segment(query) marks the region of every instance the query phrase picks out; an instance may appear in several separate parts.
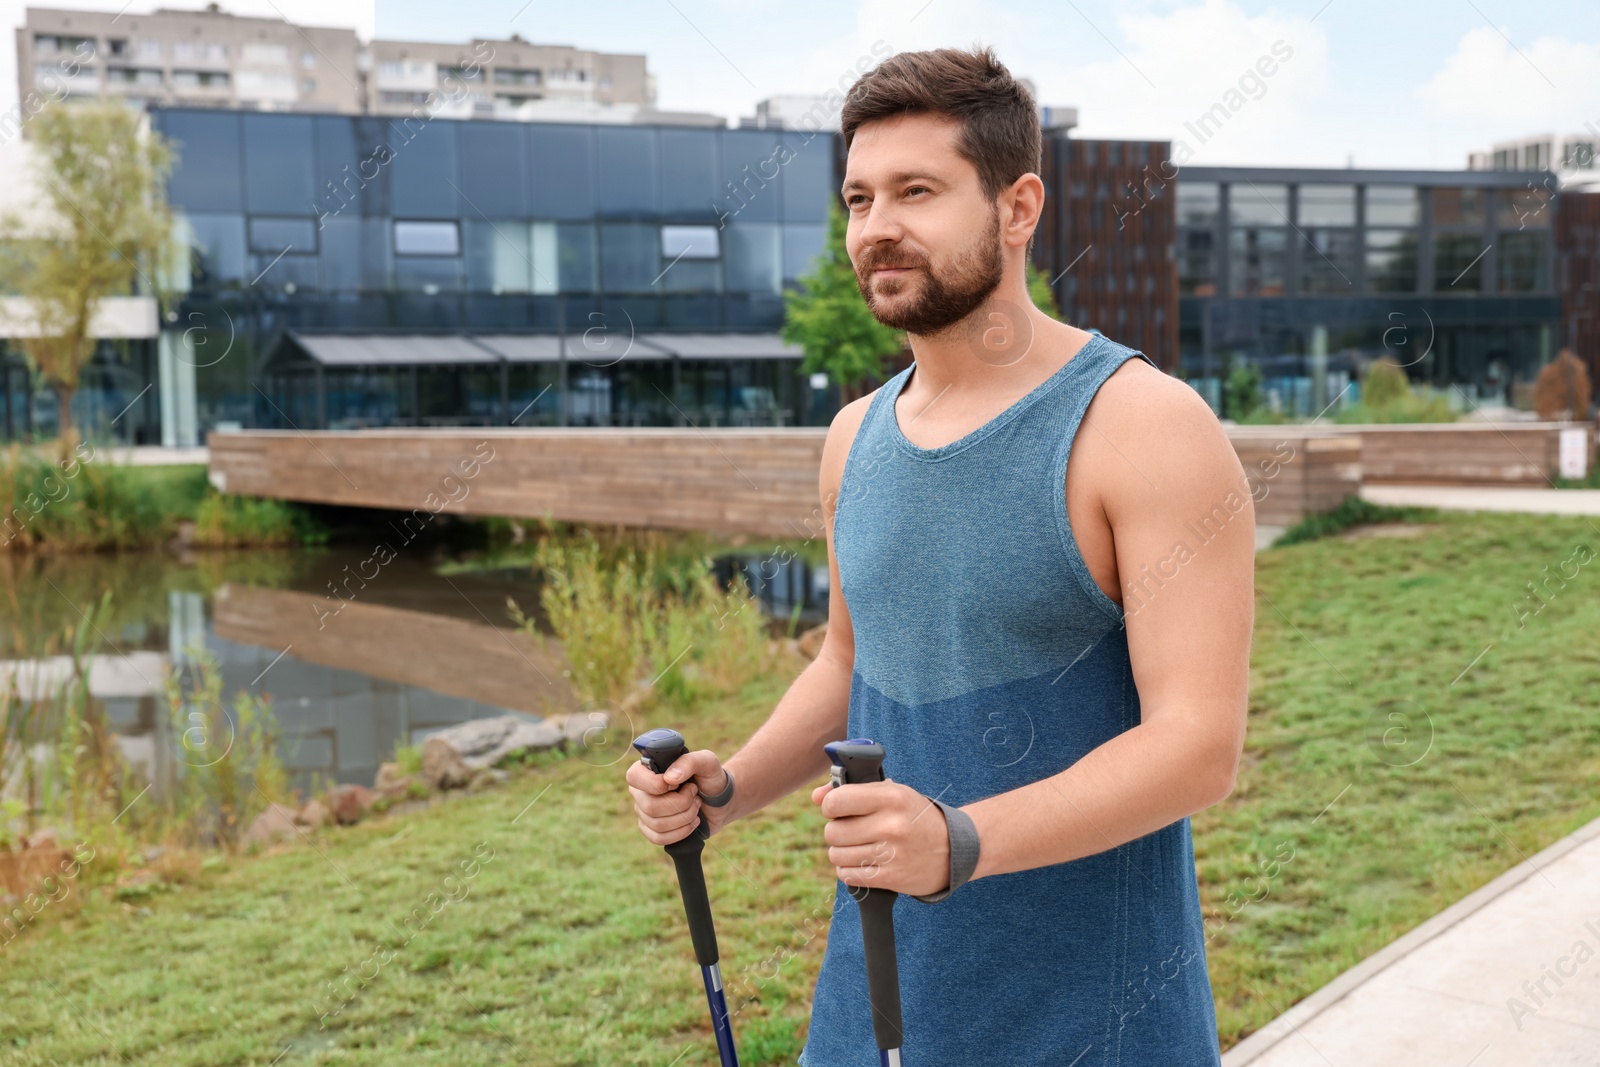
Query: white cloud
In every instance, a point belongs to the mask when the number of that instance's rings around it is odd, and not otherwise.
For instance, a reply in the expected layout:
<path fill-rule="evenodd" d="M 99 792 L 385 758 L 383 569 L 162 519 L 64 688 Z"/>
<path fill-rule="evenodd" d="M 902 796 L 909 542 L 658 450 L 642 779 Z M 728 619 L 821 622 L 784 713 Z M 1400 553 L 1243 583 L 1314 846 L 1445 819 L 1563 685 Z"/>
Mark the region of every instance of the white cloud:
<path fill-rule="evenodd" d="M 1082 30 L 1071 51 L 1099 58 L 1079 64 L 1039 64 L 1034 74 L 1044 101 L 1078 106 L 1081 136 L 1135 139 L 1185 140 L 1194 153 L 1190 161 L 1206 163 L 1257 156 L 1277 138 L 1303 124 L 1306 109 L 1327 93 L 1329 82 L 1328 46 L 1324 32 L 1307 18 L 1269 13 L 1250 17 L 1233 0 L 1206 0 L 1164 12 L 1120 15 L 1116 27 L 1097 27 L 1118 44 L 1119 56 L 1094 27 L 1077 17 Z M 1227 112 L 1226 120 L 1213 119 L 1204 142 L 1185 128 L 1220 103 Z M 1256 65 L 1266 55 L 1272 75 L 1263 75 Z M 1066 50 L 1052 49 L 1057 58 Z"/>
<path fill-rule="evenodd" d="M 1487 141 L 1548 132 L 1576 130 L 1586 122 L 1600 122 L 1600 46 L 1553 36 L 1540 37 L 1519 51 L 1496 30 L 1486 26 L 1466 32 L 1441 68 L 1430 79 L 1415 88 L 1413 96 L 1434 119 L 1469 126 Z"/>

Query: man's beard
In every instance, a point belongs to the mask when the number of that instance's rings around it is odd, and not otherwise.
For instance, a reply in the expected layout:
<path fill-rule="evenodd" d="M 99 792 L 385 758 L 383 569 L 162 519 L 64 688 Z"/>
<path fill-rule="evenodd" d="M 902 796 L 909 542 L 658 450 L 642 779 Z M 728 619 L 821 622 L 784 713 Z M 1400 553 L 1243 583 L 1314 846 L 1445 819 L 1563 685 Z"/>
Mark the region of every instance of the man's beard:
<path fill-rule="evenodd" d="M 870 312 L 884 325 L 919 335 L 934 335 L 965 319 L 981 306 L 999 287 L 1003 274 L 1003 258 L 999 230 L 998 204 L 991 211 L 991 225 L 971 249 L 952 257 L 953 267 L 943 277 L 932 272 L 927 258 L 910 256 L 895 248 L 873 249 L 866 254 L 856 272 L 858 284 Z M 905 305 L 891 310 L 885 300 L 879 300 L 874 291 L 873 271 L 887 265 L 919 268 L 923 278 L 920 296 Z M 899 286 L 899 293 L 915 281 L 909 273 L 885 281 Z"/>

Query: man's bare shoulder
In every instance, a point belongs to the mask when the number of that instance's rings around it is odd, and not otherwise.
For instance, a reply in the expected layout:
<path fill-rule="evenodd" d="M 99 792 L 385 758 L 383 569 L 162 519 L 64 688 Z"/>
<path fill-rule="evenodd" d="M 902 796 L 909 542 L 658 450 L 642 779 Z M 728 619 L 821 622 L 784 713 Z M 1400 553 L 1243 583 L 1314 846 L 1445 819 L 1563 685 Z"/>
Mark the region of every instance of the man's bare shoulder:
<path fill-rule="evenodd" d="M 842 473 L 851 447 L 873 399 L 882 387 L 882 386 L 843 406 L 832 419 L 825 441 L 820 466 L 819 487 L 825 508 L 831 514 L 842 478 Z"/>
<path fill-rule="evenodd" d="M 1107 515 L 1115 510 L 1111 496 L 1120 496 L 1132 501 L 1163 498 L 1170 503 L 1211 498 L 1245 485 L 1243 468 L 1221 422 L 1201 395 L 1191 386 L 1139 359 L 1129 359 L 1101 385 L 1084 419 L 1098 432 L 1092 437 L 1109 452 L 1104 468 L 1109 476 L 1095 480 L 1108 491 Z"/>

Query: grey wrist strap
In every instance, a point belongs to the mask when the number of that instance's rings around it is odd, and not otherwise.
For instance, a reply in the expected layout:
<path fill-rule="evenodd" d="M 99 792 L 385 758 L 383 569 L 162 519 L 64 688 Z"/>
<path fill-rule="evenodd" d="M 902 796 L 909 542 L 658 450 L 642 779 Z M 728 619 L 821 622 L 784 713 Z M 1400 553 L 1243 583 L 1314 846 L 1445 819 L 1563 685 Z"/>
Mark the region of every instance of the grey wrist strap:
<path fill-rule="evenodd" d="M 728 769 L 724 767 L 724 772 L 727 778 L 727 783 L 722 792 L 714 796 L 701 793 L 701 800 L 703 804 L 713 807 L 719 807 L 724 806 L 731 801 L 734 789 L 734 777 Z"/>
<path fill-rule="evenodd" d="M 975 824 L 969 815 L 962 810 L 935 799 L 933 803 L 938 805 L 945 817 L 949 833 L 950 853 L 949 885 L 944 889 L 934 894 L 914 896 L 914 899 L 927 903 L 935 903 L 944 900 L 959 887 L 969 881 L 978 863 L 980 844 Z"/>

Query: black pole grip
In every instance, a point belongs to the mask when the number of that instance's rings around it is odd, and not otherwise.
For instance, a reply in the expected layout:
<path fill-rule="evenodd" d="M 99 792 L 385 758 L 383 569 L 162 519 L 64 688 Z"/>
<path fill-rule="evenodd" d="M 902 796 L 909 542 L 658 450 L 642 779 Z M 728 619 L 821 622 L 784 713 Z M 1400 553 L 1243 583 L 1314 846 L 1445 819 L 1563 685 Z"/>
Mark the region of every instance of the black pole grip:
<path fill-rule="evenodd" d="M 880 888 L 847 886 L 849 893 L 857 901 L 861 924 L 866 968 L 875 1037 L 880 1050 L 900 1049 L 903 1045 L 903 1021 L 893 923 L 893 907 L 898 895 L 895 891 Z M 882 745 L 867 739 L 853 739 L 824 745 L 834 765 L 832 780 L 834 786 L 886 780 L 882 768 L 886 753 Z"/>
<path fill-rule="evenodd" d="M 720 960 L 701 857 L 709 830 L 703 818 L 690 835 L 663 847 L 674 862 L 696 959 L 701 967 L 713 966 Z M 641 760 L 657 774 L 664 774 L 674 761 L 688 751 L 681 734 L 671 729 L 653 729 L 636 738 L 632 745 L 641 753 Z"/>
<path fill-rule="evenodd" d="M 867 977 L 875 1037 L 880 1050 L 900 1049 L 903 1045 L 903 1022 L 892 910 L 898 894 L 894 891 L 877 888 L 848 887 L 857 900 L 860 914 Z"/>

